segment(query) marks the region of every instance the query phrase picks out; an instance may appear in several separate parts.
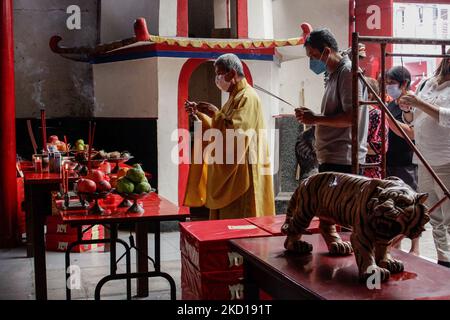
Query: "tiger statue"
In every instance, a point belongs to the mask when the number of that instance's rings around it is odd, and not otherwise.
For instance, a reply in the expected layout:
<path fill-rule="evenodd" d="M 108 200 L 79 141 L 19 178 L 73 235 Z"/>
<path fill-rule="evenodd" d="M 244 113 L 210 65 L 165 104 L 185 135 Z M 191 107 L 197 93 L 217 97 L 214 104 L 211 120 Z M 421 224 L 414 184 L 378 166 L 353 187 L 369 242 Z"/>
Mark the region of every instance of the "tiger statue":
<path fill-rule="evenodd" d="M 403 263 L 392 258 L 390 254 L 390 248 L 394 239 L 401 235 L 413 239 L 420 236 L 424 230 L 424 225 L 430 220 L 427 207 L 423 203 L 429 198 L 427 194 L 417 193 L 400 179 L 396 177 L 389 177 L 383 180 L 348 174 L 331 172 L 316 174 L 303 181 L 293 195 L 289 202 L 286 214 L 286 219 L 281 228 L 282 233 L 287 236 L 283 246 L 288 251 L 302 253 L 311 253 L 312 245 L 305 241 L 300 240 L 303 234 L 308 234 L 307 229 L 313 217 L 317 216 L 320 220 L 319 230 L 327 245 L 329 253 L 335 255 L 348 255 L 354 252 L 361 280 L 367 279 L 371 275 L 378 271 L 382 281 L 388 280 L 391 273 L 398 273 L 404 270 Z M 337 233 L 335 223 L 352 229 L 350 241 L 343 241 Z"/>

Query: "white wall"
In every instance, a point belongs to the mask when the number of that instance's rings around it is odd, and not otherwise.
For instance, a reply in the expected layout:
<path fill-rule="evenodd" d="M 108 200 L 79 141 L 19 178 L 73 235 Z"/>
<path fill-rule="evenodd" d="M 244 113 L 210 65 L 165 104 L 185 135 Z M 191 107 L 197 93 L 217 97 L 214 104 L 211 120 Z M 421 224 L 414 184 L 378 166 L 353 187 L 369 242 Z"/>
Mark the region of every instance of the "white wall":
<path fill-rule="evenodd" d="M 148 29 L 151 34 L 158 34 L 159 30 L 158 26 L 159 20 L 159 4 L 160 0 L 129 0 L 125 1 L 121 0 L 102 0 L 101 17 L 101 41 L 102 43 L 133 37 L 134 33 L 133 24 L 136 19 L 142 17 L 146 18 Z M 167 2 L 164 0 L 160 2 Z"/>
<path fill-rule="evenodd" d="M 159 84 L 158 93 L 159 99 L 157 128 L 158 128 L 157 138 L 158 156 L 158 190 L 159 194 L 176 204 L 178 203 L 178 163 L 172 162 L 171 155 L 174 148 L 177 148 L 177 141 L 171 141 L 172 132 L 178 132 L 178 84 L 180 72 L 183 65 L 188 59 L 176 58 L 158 58 L 158 80 Z"/>
<path fill-rule="evenodd" d="M 156 58 L 150 58 L 146 59 L 133 60 L 99 64 L 93 65 L 94 82 L 95 104 L 94 117 L 141 118 L 154 118 L 158 117 L 158 93 L 157 64 Z"/>
<path fill-rule="evenodd" d="M 248 0 L 248 37 L 255 39 L 273 39 L 274 30 L 272 10 L 272 0 Z"/>
<path fill-rule="evenodd" d="M 177 30 L 177 0 L 161 0 L 159 10 L 159 36 L 176 36 Z"/>
<path fill-rule="evenodd" d="M 272 0 L 273 12 L 274 34 L 274 38 L 288 38 L 301 36 L 302 32 L 300 28 L 301 23 L 306 22 L 310 23 L 314 28 L 325 27 L 329 28 L 335 35 L 341 49 L 348 48 L 348 23 L 349 19 L 348 10 L 349 5 L 348 0 Z M 302 85 L 304 82 L 305 94 L 305 106 L 319 112 L 322 98 L 324 85 L 323 76 L 317 76 L 309 70 L 309 61 L 303 48 L 302 50 L 304 55 L 303 58 L 282 63 L 280 75 L 280 95 L 287 100 L 296 105 L 300 104 L 299 98 Z M 290 106 L 282 106 L 281 113 L 291 113 Z"/>

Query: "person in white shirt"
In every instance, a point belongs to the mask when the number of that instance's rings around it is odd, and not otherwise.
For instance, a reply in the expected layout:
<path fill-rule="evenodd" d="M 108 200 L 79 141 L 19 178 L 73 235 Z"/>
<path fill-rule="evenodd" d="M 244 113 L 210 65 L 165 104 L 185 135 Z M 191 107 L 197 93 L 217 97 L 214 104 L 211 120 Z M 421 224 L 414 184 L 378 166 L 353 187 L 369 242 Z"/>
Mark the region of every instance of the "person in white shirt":
<path fill-rule="evenodd" d="M 422 84 L 416 94 L 410 93 L 399 98 L 399 105 L 403 112 L 403 118 L 405 122 L 413 131 L 416 145 L 447 188 L 450 188 L 450 58 L 442 60 L 433 77 Z M 448 199 L 437 209 L 431 213 L 431 224 L 433 228 L 433 236 L 437 252 L 439 264 L 450 268 L 450 200 Z M 445 196 L 442 190 L 432 178 L 421 162 L 416 160 L 419 165 L 418 176 L 419 192 L 425 192 L 429 194 L 428 205 L 431 206 L 435 204 Z"/>

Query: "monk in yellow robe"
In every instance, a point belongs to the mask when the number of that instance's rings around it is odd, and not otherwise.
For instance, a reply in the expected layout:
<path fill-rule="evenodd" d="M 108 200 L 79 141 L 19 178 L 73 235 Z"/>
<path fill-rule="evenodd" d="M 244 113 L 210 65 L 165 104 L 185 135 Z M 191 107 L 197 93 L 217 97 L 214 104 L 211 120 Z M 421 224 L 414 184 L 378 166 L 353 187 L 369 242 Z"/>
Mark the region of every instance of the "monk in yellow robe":
<path fill-rule="evenodd" d="M 203 164 L 190 164 L 190 169 L 184 205 L 194 207 L 203 205 L 210 209 L 210 219 L 227 219 L 275 215 L 273 183 L 267 143 L 265 138 L 265 124 L 260 100 L 254 89 L 247 82 L 244 76 L 242 64 L 238 57 L 232 54 L 225 54 L 218 58 L 214 64 L 216 73 L 216 85 L 222 90 L 230 93 L 229 99 L 220 110 L 211 104 L 204 102 L 186 102 L 186 111 L 200 120 L 203 134 L 210 129 L 216 129 L 223 141 L 223 145 L 214 140 L 217 147 L 210 155 L 203 153 Z M 212 145 L 201 141 L 202 152 Z M 222 152 L 222 157 L 218 156 L 218 152 Z M 231 137 L 230 132 L 236 135 Z"/>

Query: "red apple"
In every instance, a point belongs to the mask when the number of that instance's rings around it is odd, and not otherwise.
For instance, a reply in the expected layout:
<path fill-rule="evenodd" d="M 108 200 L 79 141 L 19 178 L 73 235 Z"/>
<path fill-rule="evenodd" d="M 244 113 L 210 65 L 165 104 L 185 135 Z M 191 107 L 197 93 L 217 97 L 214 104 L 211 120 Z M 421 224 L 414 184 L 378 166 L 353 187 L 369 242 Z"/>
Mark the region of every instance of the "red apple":
<path fill-rule="evenodd" d="M 106 192 L 111 190 L 111 186 L 109 182 L 105 180 L 102 181 L 97 184 L 97 188 L 98 192 Z"/>
<path fill-rule="evenodd" d="M 95 182 L 93 180 L 87 179 L 80 179 L 78 182 L 78 192 L 85 193 L 93 193 L 95 192 L 97 187 Z"/>
<path fill-rule="evenodd" d="M 105 173 L 100 170 L 94 169 L 96 170 L 92 170 L 91 173 L 85 178 L 92 180 L 97 183 L 101 182 L 101 181 L 105 180 Z"/>

